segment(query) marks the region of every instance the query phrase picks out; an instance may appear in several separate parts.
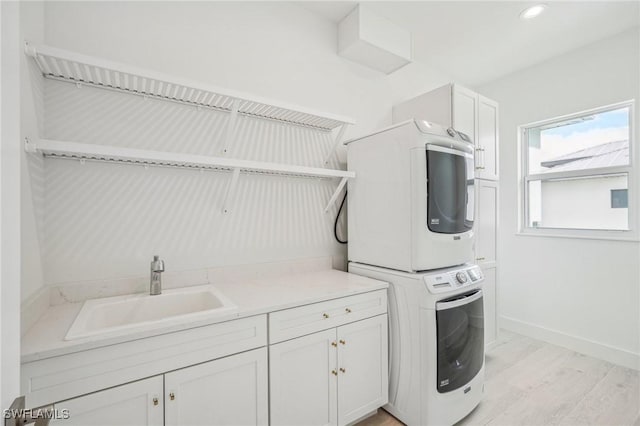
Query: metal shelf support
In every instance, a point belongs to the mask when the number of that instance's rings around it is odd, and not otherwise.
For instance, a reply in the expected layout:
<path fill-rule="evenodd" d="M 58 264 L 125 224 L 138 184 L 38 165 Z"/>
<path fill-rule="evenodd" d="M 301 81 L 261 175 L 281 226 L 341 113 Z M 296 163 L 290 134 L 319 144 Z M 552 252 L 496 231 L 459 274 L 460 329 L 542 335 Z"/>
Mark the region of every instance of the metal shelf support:
<path fill-rule="evenodd" d="M 327 213 L 332 205 L 335 203 L 340 193 L 345 186 L 348 180 L 348 177 L 343 177 L 337 187 L 324 210 L 325 213 Z"/>
<path fill-rule="evenodd" d="M 230 114 L 225 131 L 224 145 L 222 152 L 224 156 L 228 152 L 229 146 L 234 142 L 235 138 L 237 127 L 236 123 L 239 109 L 240 101 L 239 99 L 234 99 L 231 109 Z"/>
<path fill-rule="evenodd" d="M 342 141 L 343 136 L 345 131 L 347 127 L 347 124 L 342 124 L 334 140 L 333 146 L 332 147 L 330 151 L 325 158 L 323 164 L 326 166 L 329 162 L 334 153 L 336 152 L 337 148 Z"/>
<path fill-rule="evenodd" d="M 230 212 L 230 206 L 231 198 L 234 192 L 238 182 L 240 173 L 240 168 L 234 168 L 232 174 L 231 179 L 228 185 L 223 202 L 223 206 L 222 211 L 225 214 Z"/>

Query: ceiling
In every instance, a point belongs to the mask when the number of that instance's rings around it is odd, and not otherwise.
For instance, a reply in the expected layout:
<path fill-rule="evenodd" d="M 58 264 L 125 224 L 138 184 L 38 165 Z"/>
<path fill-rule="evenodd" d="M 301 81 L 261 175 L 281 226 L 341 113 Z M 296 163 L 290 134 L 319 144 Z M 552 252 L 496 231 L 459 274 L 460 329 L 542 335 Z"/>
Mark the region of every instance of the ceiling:
<path fill-rule="evenodd" d="M 414 44 L 414 60 L 426 63 L 446 73 L 456 80 L 470 86 L 478 86 L 574 49 L 608 37 L 640 25 L 640 1 L 547 1 L 548 9 L 537 18 L 527 21 L 519 19 L 520 11 L 538 2 L 532 1 L 404 1 L 361 2 L 377 14 L 412 32 Z M 303 7 L 334 22 L 338 22 L 359 3 L 352 1 L 311 1 L 296 3 Z"/>

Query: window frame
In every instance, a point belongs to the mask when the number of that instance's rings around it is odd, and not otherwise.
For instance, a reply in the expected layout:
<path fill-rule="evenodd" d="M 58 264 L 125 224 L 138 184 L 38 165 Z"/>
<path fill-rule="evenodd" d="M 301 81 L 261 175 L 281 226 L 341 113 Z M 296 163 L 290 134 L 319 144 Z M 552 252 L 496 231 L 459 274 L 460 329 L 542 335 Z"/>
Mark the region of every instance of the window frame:
<path fill-rule="evenodd" d="M 635 100 L 631 99 L 566 115 L 534 122 L 518 126 L 518 137 L 519 183 L 518 187 L 519 199 L 518 229 L 516 235 L 574 238 L 638 241 L 638 211 L 637 196 L 638 190 L 636 166 L 638 162 L 635 144 Z M 583 116 L 607 112 L 625 107 L 629 107 L 629 164 L 625 166 L 616 166 L 577 170 L 529 174 L 529 147 L 528 130 L 551 124 L 578 118 Z M 568 178 L 594 177 L 600 175 L 614 175 L 617 174 L 627 174 L 628 217 L 627 221 L 628 229 L 622 230 L 615 230 L 572 228 L 533 227 L 529 225 L 529 184 L 533 181 L 544 181 Z"/>

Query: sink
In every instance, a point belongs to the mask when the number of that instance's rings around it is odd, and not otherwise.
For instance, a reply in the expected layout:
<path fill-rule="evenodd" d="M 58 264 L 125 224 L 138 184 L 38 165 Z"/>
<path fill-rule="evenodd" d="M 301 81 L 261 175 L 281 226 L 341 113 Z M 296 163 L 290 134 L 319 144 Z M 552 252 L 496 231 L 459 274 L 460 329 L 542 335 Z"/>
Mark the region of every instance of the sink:
<path fill-rule="evenodd" d="M 211 317 L 228 313 L 238 308 L 216 289 L 211 285 L 166 290 L 160 295 L 137 294 L 89 300 L 85 302 L 65 337 L 65 341 L 106 334 L 121 334 L 125 332 L 158 327 Z"/>

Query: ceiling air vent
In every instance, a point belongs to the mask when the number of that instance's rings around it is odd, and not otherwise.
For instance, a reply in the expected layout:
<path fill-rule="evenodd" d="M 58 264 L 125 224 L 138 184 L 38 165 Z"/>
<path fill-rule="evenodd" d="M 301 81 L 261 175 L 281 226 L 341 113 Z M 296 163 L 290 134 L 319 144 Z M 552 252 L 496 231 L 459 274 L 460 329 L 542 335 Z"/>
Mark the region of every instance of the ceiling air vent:
<path fill-rule="evenodd" d="M 365 6 L 359 5 L 338 24 L 338 54 L 348 59 L 387 74 L 391 73 L 411 62 L 412 52 L 412 44 L 411 33 L 386 19 L 375 14 Z"/>

